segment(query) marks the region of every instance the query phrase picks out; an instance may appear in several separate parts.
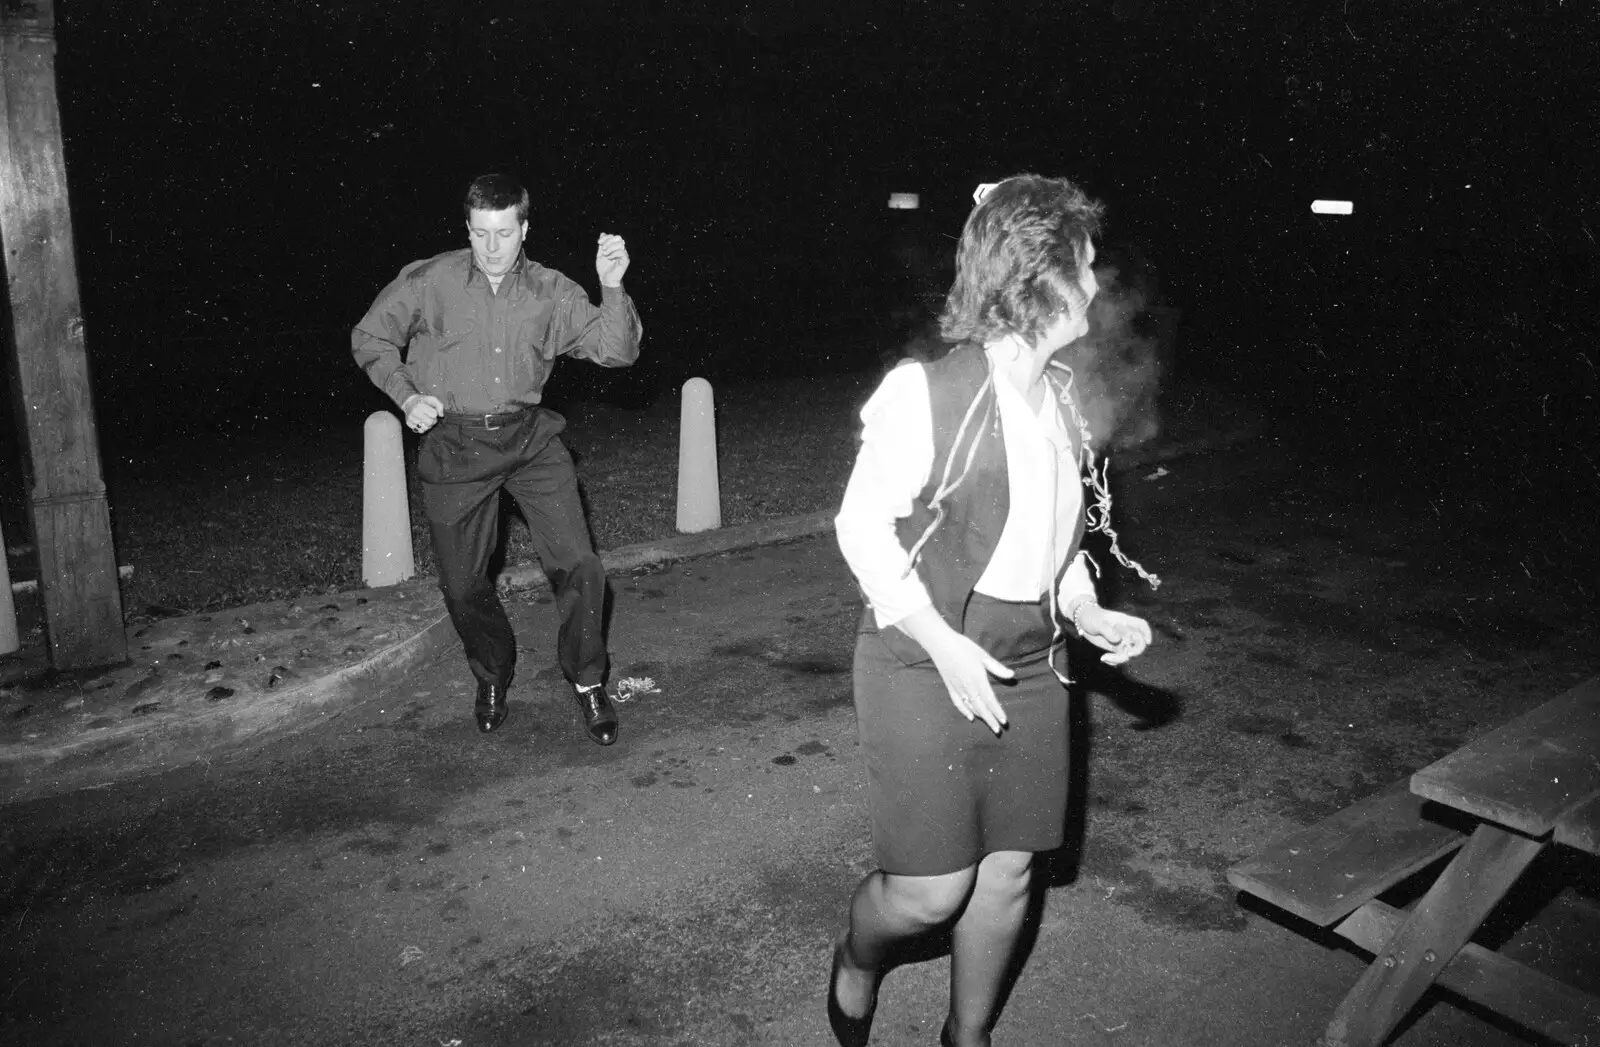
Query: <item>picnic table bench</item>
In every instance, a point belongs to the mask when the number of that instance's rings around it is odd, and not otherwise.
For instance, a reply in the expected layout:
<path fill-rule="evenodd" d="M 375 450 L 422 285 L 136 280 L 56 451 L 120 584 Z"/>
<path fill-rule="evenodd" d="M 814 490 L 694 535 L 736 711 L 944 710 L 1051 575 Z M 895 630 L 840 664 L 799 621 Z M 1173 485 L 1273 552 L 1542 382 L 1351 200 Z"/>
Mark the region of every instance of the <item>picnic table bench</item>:
<path fill-rule="evenodd" d="M 1600 855 L 1600 680 L 1599 676 L 1474 741 L 1416 773 L 1314 825 L 1281 838 L 1227 872 L 1233 886 L 1336 933 L 1374 955 L 1373 961 L 1333 1014 L 1325 1036 L 1326 1047 L 1378 1047 L 1430 986 L 1437 983 L 1559 1043 L 1600 1045 L 1600 999 L 1469 941 L 1488 915 L 1540 852 L 1553 843 Z M 1408 912 L 1386 905 L 1378 895 L 1455 852 L 1421 900 Z"/>

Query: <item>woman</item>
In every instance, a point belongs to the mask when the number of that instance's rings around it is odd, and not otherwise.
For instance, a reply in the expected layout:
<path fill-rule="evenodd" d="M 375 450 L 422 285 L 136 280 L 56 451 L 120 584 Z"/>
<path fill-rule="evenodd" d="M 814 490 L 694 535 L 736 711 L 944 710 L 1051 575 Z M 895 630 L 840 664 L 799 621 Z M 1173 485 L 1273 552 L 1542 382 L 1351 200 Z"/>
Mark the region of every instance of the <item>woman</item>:
<path fill-rule="evenodd" d="M 957 250 L 957 275 L 940 320 L 943 337 L 958 345 L 940 360 L 893 369 L 863 409 L 863 441 L 836 523 L 839 544 L 867 599 L 853 667 L 858 727 L 867 766 L 873 839 L 878 866 L 853 892 L 847 930 L 835 947 L 828 997 L 829 1021 L 841 1045 L 867 1043 L 880 978 L 898 945 L 952 920 L 951 997 L 940 1043 L 960 1047 L 988 1044 L 997 1001 L 1026 912 L 1033 855 L 1063 843 L 1067 789 L 1067 709 L 1064 646 L 1068 629 L 1106 651 L 1101 660 L 1116 666 L 1141 653 L 1151 640 L 1147 622 L 1100 606 L 1080 541 L 1086 527 L 1106 532 L 1117 558 L 1157 584 L 1116 547 L 1103 471 L 1097 474 L 1068 368 L 1050 362 L 1053 353 L 1088 332 L 1088 306 L 1098 288 L 1091 266 L 1102 207 L 1067 180 L 1025 175 L 980 188 Z"/>

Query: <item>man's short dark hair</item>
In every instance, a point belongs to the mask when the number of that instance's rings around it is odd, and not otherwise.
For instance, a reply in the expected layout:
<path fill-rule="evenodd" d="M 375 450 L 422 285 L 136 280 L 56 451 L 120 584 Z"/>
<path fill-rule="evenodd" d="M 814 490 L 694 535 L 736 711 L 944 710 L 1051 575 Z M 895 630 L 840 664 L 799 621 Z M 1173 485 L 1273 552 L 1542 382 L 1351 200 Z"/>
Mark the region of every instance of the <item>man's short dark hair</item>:
<path fill-rule="evenodd" d="M 1088 257 L 1089 242 L 1099 232 L 1105 207 L 1068 180 L 1024 173 L 998 183 L 968 215 L 957 252 L 956 276 L 940 318 L 940 332 L 946 340 L 988 342 L 1013 332 L 1032 344 L 1063 310 L 1081 311 L 1088 306 L 1077 279 Z"/>
<path fill-rule="evenodd" d="M 518 179 L 508 174 L 492 173 L 478 176 L 468 186 L 463 205 L 464 216 L 469 220 L 472 210 L 500 211 L 515 207 L 518 221 L 526 221 L 529 213 L 530 199 L 528 192 Z"/>

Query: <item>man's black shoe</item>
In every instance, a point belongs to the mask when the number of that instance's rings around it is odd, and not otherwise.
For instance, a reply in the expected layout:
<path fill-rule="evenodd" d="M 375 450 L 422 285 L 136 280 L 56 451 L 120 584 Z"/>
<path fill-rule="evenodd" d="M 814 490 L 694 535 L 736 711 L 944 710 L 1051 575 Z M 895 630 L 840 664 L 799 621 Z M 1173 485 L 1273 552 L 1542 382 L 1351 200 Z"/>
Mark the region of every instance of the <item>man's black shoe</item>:
<path fill-rule="evenodd" d="M 600 745 L 612 745 L 617 738 L 618 716 L 603 684 L 585 686 L 575 684 L 574 689 L 583 717 L 585 728 L 591 740 Z"/>
<path fill-rule="evenodd" d="M 475 709 L 476 720 L 480 731 L 486 733 L 493 731 L 501 725 L 507 717 L 508 709 L 505 685 L 486 681 L 479 681 Z"/>

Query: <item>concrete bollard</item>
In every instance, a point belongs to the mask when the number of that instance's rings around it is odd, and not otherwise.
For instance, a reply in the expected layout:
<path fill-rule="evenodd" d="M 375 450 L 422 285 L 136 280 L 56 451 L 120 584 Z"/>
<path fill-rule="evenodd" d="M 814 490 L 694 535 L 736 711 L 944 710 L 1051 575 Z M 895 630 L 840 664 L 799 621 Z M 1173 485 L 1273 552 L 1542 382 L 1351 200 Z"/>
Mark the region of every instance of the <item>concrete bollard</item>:
<path fill-rule="evenodd" d="M 721 527 L 720 501 L 713 396 L 710 384 L 704 378 L 692 378 L 683 385 L 680 424 L 680 444 L 677 515 L 677 527 L 680 532 L 688 533 Z"/>
<path fill-rule="evenodd" d="M 17 625 L 13 595 L 5 549 L 3 531 L 0 531 L 0 655 L 10 654 L 20 649 L 20 639 Z"/>
<path fill-rule="evenodd" d="M 399 419 L 387 410 L 370 414 L 364 425 L 363 581 L 367 586 L 380 587 L 405 581 L 416 573 L 411 533 L 401 432 Z"/>

